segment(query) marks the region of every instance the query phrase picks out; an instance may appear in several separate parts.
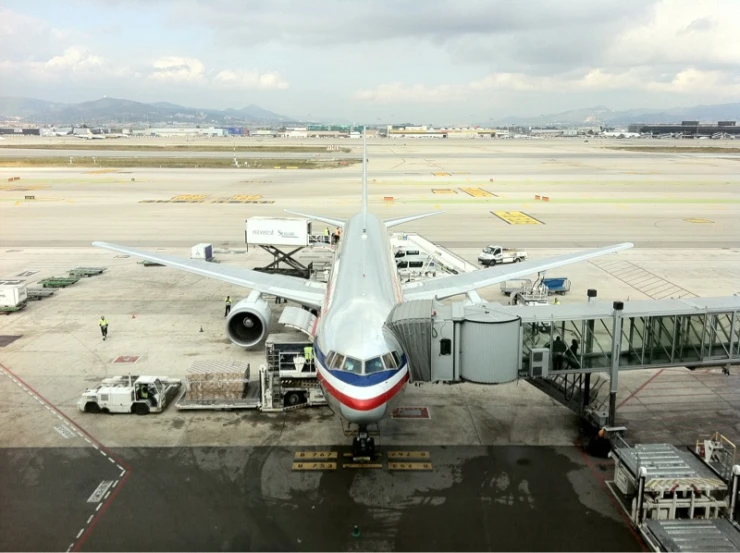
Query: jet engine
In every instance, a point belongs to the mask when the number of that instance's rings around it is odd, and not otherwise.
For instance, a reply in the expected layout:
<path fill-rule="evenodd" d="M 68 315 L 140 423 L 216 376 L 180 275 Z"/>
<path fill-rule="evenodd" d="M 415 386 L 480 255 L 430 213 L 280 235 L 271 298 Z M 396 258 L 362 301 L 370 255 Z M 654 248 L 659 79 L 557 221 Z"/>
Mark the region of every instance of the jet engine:
<path fill-rule="evenodd" d="M 247 348 L 255 345 L 266 337 L 271 319 L 271 309 L 269 304 L 260 296 L 259 292 L 252 292 L 249 297 L 238 302 L 231 311 L 226 321 L 226 330 L 229 337 L 234 344 Z"/>

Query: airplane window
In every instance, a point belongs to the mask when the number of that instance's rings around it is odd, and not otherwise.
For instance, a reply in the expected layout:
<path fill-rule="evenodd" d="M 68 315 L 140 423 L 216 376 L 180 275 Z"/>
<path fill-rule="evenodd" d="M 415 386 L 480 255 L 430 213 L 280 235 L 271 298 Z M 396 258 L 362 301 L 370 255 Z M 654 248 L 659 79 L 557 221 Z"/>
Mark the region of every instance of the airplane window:
<path fill-rule="evenodd" d="M 372 374 L 378 372 L 385 370 L 384 369 L 383 363 L 380 357 L 376 357 L 369 360 L 365 361 L 365 374 Z"/>
<path fill-rule="evenodd" d="M 400 367 L 402 362 L 402 358 L 400 354 L 397 352 L 395 350 L 392 354 L 396 362 L 396 366 L 399 367 Z"/>
<path fill-rule="evenodd" d="M 330 370 L 331 369 L 341 369 L 343 365 L 344 361 L 344 356 L 340 355 L 341 354 L 334 353 L 329 365 Z"/>
<path fill-rule="evenodd" d="M 343 366 L 343 370 L 359 374 L 361 371 L 362 365 L 361 361 L 350 357 L 346 357 Z"/>
<path fill-rule="evenodd" d="M 386 369 L 396 369 L 398 366 L 392 354 L 390 352 L 383 355 L 382 358 L 385 365 Z"/>

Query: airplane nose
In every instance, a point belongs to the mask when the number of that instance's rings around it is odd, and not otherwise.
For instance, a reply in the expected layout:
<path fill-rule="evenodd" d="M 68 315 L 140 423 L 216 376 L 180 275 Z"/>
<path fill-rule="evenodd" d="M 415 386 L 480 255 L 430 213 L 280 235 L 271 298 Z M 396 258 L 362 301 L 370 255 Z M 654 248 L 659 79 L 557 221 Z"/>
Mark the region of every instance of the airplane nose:
<path fill-rule="evenodd" d="M 358 424 L 371 424 L 379 421 L 385 416 L 387 407 L 387 402 L 371 410 L 365 411 L 361 411 L 353 409 L 346 405 L 342 404 L 341 407 L 341 414 L 347 421 Z"/>

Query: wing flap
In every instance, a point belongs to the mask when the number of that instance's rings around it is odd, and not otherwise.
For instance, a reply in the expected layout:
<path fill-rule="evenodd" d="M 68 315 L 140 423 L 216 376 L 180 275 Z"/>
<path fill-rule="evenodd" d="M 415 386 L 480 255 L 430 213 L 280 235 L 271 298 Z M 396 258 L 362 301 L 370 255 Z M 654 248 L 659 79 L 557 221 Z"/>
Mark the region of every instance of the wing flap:
<path fill-rule="evenodd" d="M 558 267 L 631 248 L 633 243 L 623 243 L 616 245 L 584 252 L 564 255 L 542 260 L 534 260 L 517 263 L 507 266 L 497 266 L 472 272 L 419 282 L 410 283 L 403 286 L 404 300 L 427 299 L 437 298 L 442 299 L 499 283 L 507 280 L 521 277 Z"/>
<path fill-rule="evenodd" d="M 207 262 L 154 253 L 103 242 L 92 242 L 94 246 L 137 257 L 196 274 L 255 290 L 267 294 L 271 294 L 291 300 L 308 306 L 320 308 L 325 294 L 325 285 L 319 283 L 285 275 L 273 275 L 248 269 L 215 264 Z"/>

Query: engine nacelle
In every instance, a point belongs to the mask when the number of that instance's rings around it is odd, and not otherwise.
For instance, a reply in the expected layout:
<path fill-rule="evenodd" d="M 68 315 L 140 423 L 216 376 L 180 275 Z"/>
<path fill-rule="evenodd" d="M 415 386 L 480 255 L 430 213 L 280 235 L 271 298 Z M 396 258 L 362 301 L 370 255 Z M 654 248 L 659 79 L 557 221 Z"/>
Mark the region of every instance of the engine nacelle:
<path fill-rule="evenodd" d="M 238 302 L 231 311 L 226 321 L 226 330 L 229 337 L 234 344 L 247 348 L 255 345 L 266 337 L 270 323 L 272 312 L 269 304 L 257 294 L 253 294 Z"/>

